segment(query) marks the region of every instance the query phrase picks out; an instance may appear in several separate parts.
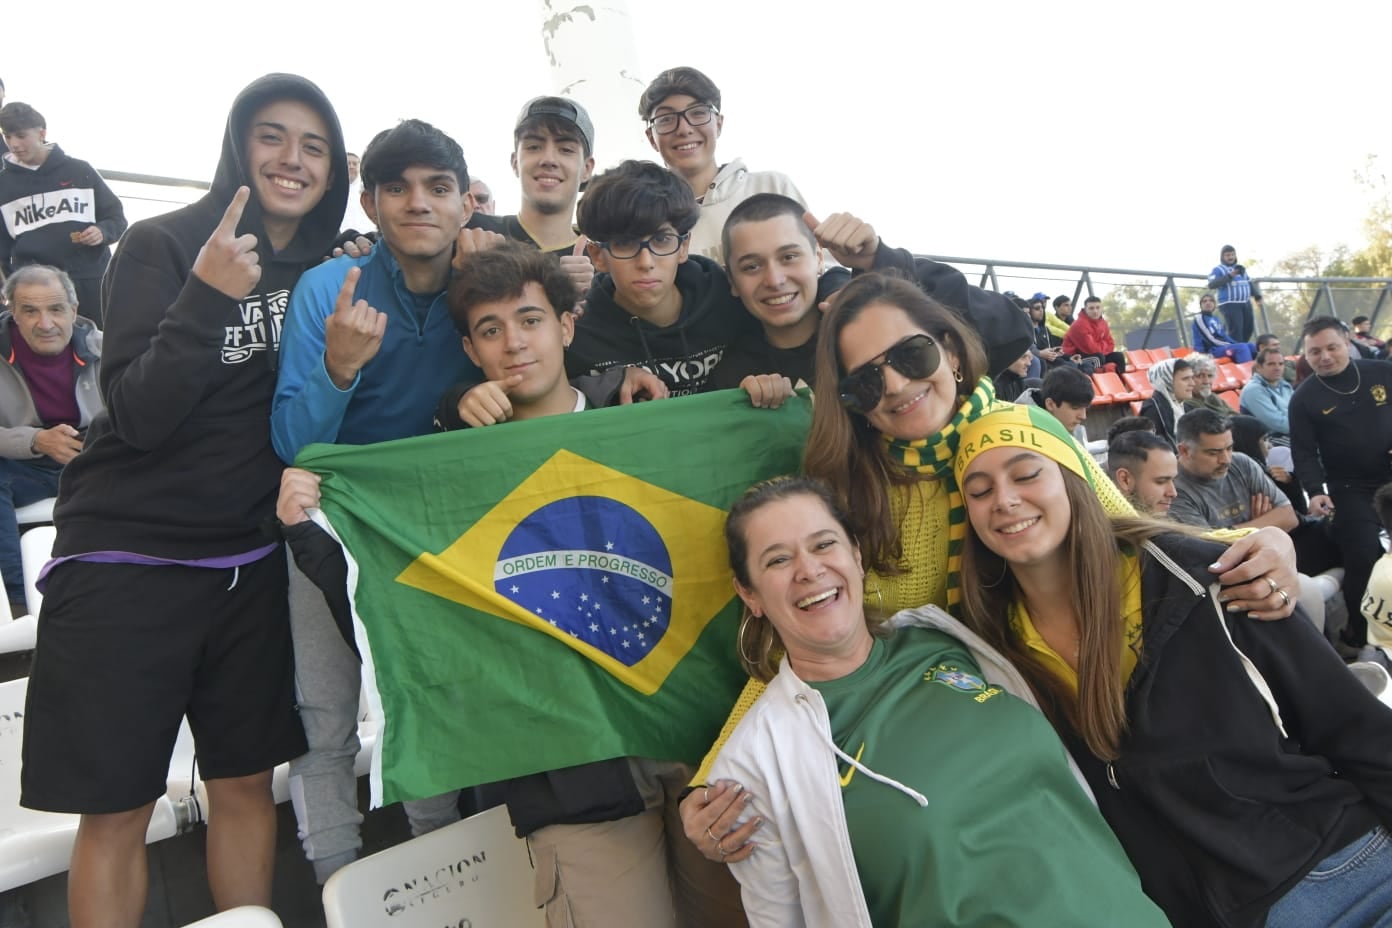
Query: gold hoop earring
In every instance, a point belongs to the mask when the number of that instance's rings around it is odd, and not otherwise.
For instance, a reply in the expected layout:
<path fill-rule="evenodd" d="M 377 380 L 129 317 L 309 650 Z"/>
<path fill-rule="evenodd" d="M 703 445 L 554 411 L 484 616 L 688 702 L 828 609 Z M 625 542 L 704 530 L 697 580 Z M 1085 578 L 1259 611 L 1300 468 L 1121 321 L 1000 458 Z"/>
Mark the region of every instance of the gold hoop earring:
<path fill-rule="evenodd" d="M 737 635 L 737 643 L 739 654 L 743 661 L 750 667 L 758 667 L 758 662 L 751 659 L 747 654 L 744 646 L 747 629 L 751 620 L 756 616 L 746 607 Z"/>

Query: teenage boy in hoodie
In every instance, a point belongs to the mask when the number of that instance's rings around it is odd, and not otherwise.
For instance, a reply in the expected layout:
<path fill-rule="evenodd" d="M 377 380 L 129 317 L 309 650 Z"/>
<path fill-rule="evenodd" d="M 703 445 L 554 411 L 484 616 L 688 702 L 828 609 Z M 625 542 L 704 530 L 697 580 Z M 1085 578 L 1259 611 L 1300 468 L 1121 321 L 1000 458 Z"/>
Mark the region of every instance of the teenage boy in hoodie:
<path fill-rule="evenodd" d="M 688 244 L 690 252 L 723 263 L 725 258 L 721 248 L 721 234 L 725 220 L 738 204 L 755 193 L 780 193 L 802 203 L 804 199 L 789 177 L 775 171 L 750 172 L 739 158 L 720 166 L 716 158 L 716 145 L 723 126 L 720 90 L 709 77 L 692 67 L 677 67 L 662 72 L 647 86 L 639 101 L 639 116 L 645 122 L 648 141 L 667 166 L 688 185 L 701 209 Z"/>
<path fill-rule="evenodd" d="M 341 257 L 306 272 L 294 290 L 287 316 L 271 419 L 274 448 L 287 465 L 310 442 L 364 444 L 430 433 L 436 400 L 453 383 L 479 375 L 457 339 L 446 296 L 456 244 L 502 241 L 501 235 L 460 229 L 466 216 L 469 181 L 463 150 L 450 136 L 421 120 L 409 119 L 375 137 L 361 157 L 362 206 L 382 234 L 378 245 L 361 258 Z M 358 751 L 359 662 L 343 640 L 317 592 L 303 584 L 299 573 L 291 573 L 292 620 L 300 710 L 310 750 L 291 764 L 291 785 L 304 849 L 320 883 L 357 856 L 361 842 L 354 760 Z M 458 820 L 457 791 L 403 804 L 416 837 Z"/>
<path fill-rule="evenodd" d="M 720 266 L 708 258 L 689 254 L 689 236 L 701 213 L 687 183 L 654 163 L 628 160 L 594 178 L 578 208 L 578 225 L 588 240 L 588 253 L 599 273 L 586 298 L 584 314 L 576 323 L 574 340 L 566 357 L 570 377 L 600 374 L 616 367 L 639 365 L 664 380 L 672 396 L 702 393 L 728 345 L 758 325 L 734 294 Z"/>
<path fill-rule="evenodd" d="M 3 157 L 8 169 L 0 173 L 0 273 L 7 274 L 25 264 L 45 264 L 65 270 L 75 285 L 79 304 L 91 318 L 100 318 L 100 283 L 109 261 L 109 247 L 122 236 L 128 226 L 120 201 L 90 164 L 67 156 L 57 144 L 46 142 L 46 120 L 30 105 L 16 101 L 0 108 L 0 129 L 10 150 Z"/>
<path fill-rule="evenodd" d="M 57 534 L 26 705 L 21 804 L 31 809 L 82 814 L 69 874 L 68 905 L 73 927 L 135 928 L 140 923 L 148 884 L 144 837 L 156 799 L 166 792 L 168 764 L 181 719 L 187 713 L 208 792 L 208 871 L 217 908 L 269 903 L 276 830 L 271 769 L 305 751 L 304 732 L 296 715 L 284 553 L 261 529 L 273 511 L 282 468 L 269 440 L 274 363 L 285 308 L 299 275 L 322 260 L 339 230 L 348 189 L 344 143 L 334 110 L 317 86 L 295 75 L 273 74 L 251 83 L 233 103 L 211 191 L 193 205 L 137 224 L 125 238 L 105 279 L 105 335 L 101 384 L 109 418 L 95 421 L 84 449 L 66 468 L 56 511 Z"/>

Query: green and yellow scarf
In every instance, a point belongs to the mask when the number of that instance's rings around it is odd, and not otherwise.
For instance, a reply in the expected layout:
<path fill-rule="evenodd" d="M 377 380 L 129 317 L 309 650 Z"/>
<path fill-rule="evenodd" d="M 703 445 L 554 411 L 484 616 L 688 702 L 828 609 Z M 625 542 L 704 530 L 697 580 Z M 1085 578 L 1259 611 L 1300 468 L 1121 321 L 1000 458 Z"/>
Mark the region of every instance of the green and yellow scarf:
<path fill-rule="evenodd" d="M 982 377 L 973 391 L 964 401 L 948 424 L 940 431 L 920 440 L 908 441 L 884 436 L 888 454 L 905 467 L 940 480 L 948 495 L 949 507 L 948 534 L 948 570 L 946 591 L 948 610 L 954 612 L 961 599 L 960 582 L 961 555 L 966 533 L 966 514 L 963 499 L 953 472 L 953 464 L 960 442 L 962 429 L 989 411 L 1012 406 L 996 399 L 992 382 L 988 377 Z"/>

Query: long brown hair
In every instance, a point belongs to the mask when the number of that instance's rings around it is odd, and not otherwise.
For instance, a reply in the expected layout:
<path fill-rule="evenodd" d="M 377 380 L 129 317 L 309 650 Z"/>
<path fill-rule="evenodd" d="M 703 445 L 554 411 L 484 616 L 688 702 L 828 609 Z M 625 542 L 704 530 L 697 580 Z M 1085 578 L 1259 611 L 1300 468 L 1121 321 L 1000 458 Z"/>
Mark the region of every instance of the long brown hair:
<path fill-rule="evenodd" d="M 1073 603 L 1079 631 L 1077 700 L 1066 685 L 1023 643 L 1009 619 L 1010 607 L 1021 595 L 1009 565 L 982 542 L 969 522 L 962 560 L 962 621 L 1012 662 L 1027 680 L 1054 728 L 1076 732 L 1099 759 L 1115 760 L 1126 727 L 1124 691 L 1119 658 L 1123 645 L 1124 629 L 1121 620 L 1121 593 L 1116 575 L 1117 559 L 1123 547 L 1135 547 L 1159 534 L 1178 531 L 1178 526 L 1147 519 L 1109 517 L 1089 484 L 1066 468 L 1061 469 L 1072 518 L 1062 546 L 1067 563 L 1063 569 L 1069 580 L 1068 600 Z"/>
<path fill-rule="evenodd" d="M 881 574 L 901 573 L 902 546 L 891 508 L 891 487 L 920 479 L 918 475 L 896 464 L 887 454 L 881 435 L 864 416 L 848 411 L 840 401 L 839 382 L 847 372 L 841 358 L 839 339 L 842 330 L 872 304 L 887 304 L 902 310 L 914 323 L 940 342 L 957 360 L 961 377 L 956 390 L 959 403 L 971 394 L 987 367 L 986 354 L 979 337 L 952 311 L 930 298 L 911 282 L 885 274 L 871 273 L 858 277 L 841 292 L 835 306 L 825 314 L 818 337 L 813 419 L 804 453 L 803 470 L 809 476 L 824 480 L 851 518 L 855 538 L 859 539 L 866 568 Z"/>

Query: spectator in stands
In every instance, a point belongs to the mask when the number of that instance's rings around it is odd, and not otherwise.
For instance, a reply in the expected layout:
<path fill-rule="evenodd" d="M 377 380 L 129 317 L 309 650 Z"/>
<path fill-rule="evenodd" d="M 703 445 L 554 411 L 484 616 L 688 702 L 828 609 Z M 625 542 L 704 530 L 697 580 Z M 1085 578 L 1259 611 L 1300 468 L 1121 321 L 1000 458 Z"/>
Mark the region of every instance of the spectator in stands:
<path fill-rule="evenodd" d="M 544 96 L 527 101 L 516 119 L 511 165 L 520 182 L 521 206 L 517 215 L 496 216 L 478 211 L 469 220 L 469 226 L 495 232 L 561 258 L 583 295 L 593 278 L 593 267 L 574 228 L 575 207 L 581 186 L 590 179 L 594 166 L 594 126 L 586 109 L 570 97 Z"/>
<path fill-rule="evenodd" d="M 342 257 L 306 272 L 293 292 L 285 323 L 271 420 L 274 449 L 287 464 L 310 442 L 363 444 L 431 433 L 437 400 L 453 383 L 478 376 L 456 334 L 446 295 L 453 255 L 504 241 L 500 234 L 461 228 L 466 212 L 468 173 L 462 148 L 441 130 L 419 120 L 407 119 L 373 138 L 362 159 L 364 206 L 381 230 L 381 243 L 363 258 Z M 361 845 L 354 760 L 358 749 L 356 730 L 360 668 L 321 601 L 292 575 L 292 622 L 301 715 L 310 751 L 292 763 L 291 776 L 304 849 L 320 882 L 354 859 Z M 457 792 L 403 804 L 415 836 L 426 833 L 458 819 Z"/>
<path fill-rule="evenodd" d="M 102 335 L 92 320 L 77 315 L 78 305 L 74 285 L 65 272 L 45 265 L 25 265 L 10 275 L 3 285 L 7 308 L 0 316 L 0 434 L 0 572 L 13 616 L 27 615 L 16 509 L 56 495 L 61 471 L 81 450 L 87 429 L 103 405 L 98 387 Z"/>
<path fill-rule="evenodd" d="M 1176 495 L 1175 481 L 1178 471 L 1177 457 L 1171 445 L 1152 430 L 1136 428 L 1122 432 L 1109 439 L 1107 465 L 1108 473 L 1127 499 L 1140 513 L 1157 518 L 1166 518 Z M 1142 419 L 1148 426 L 1149 420 Z"/>
<path fill-rule="evenodd" d="M 25 264 L 45 264 L 66 270 L 75 287 L 79 304 L 91 318 L 101 318 L 101 280 L 110 259 L 110 248 L 128 228 L 121 203 L 90 163 L 69 157 L 56 143 L 46 142 L 46 122 L 40 113 L 25 103 L 13 102 L 0 109 L 0 129 L 10 150 L 3 157 L 8 169 L 0 173 L 0 272 L 7 275 Z"/>
<path fill-rule="evenodd" d="M 1015 401 L 1027 405 L 1034 405 L 1047 411 L 1061 422 L 1066 430 L 1085 447 L 1089 445 L 1085 424 L 1092 402 L 1096 395 L 1091 379 L 1079 369 L 1072 367 L 1062 367 L 1049 372 L 1045 377 L 1040 387 L 1026 390 Z"/>
<path fill-rule="evenodd" d="M 639 117 L 647 124 L 646 137 L 668 168 L 684 180 L 699 205 L 699 219 L 691 231 L 690 252 L 724 264 L 725 258 L 721 251 L 721 233 L 726 218 L 738 203 L 757 193 L 778 193 L 805 204 L 805 200 L 788 176 L 772 171 L 750 172 L 739 158 L 722 165 L 717 162 L 716 147 L 723 125 L 720 90 L 709 77 L 692 67 L 676 67 L 662 72 L 645 89 L 639 101 Z"/>
<path fill-rule="evenodd" d="M 1361 604 L 1361 610 L 1367 626 L 1368 649 L 1360 655 L 1360 660 L 1371 660 L 1387 668 L 1392 668 L 1392 551 L 1378 558 L 1372 570 Z M 1381 487 L 1374 495 L 1374 505 L 1385 530 L 1392 532 L 1392 482 Z"/>
<path fill-rule="evenodd" d="M 1240 408 L 1243 413 L 1257 418 L 1275 435 L 1285 437 L 1290 433 L 1289 406 L 1295 391 L 1292 385 L 1284 377 L 1286 361 L 1278 349 L 1268 348 L 1260 351 L 1253 369 L 1253 376 L 1241 390 Z"/>
<path fill-rule="evenodd" d="M 1184 403 L 1193 396 L 1193 370 L 1186 360 L 1170 358 L 1153 364 L 1147 371 L 1147 376 L 1154 388 L 1153 394 L 1142 403 L 1139 414 L 1151 420 L 1155 425 L 1156 433 L 1169 440 L 1172 446 L 1177 446 L 1176 429 L 1177 420 L 1184 414 Z"/>
<path fill-rule="evenodd" d="M 1262 351 L 1272 347 L 1284 356 L 1279 338 L 1272 334 L 1263 334 L 1256 337 L 1254 358 L 1260 355 Z M 1283 378 L 1294 386 L 1297 382 L 1297 363 L 1285 359 L 1283 374 Z"/>
<path fill-rule="evenodd" d="M 1031 323 L 1033 343 L 1032 350 L 1040 361 L 1045 373 L 1054 367 L 1071 364 L 1071 360 L 1061 351 L 1064 337 L 1053 332 L 1046 319 L 1045 301 L 1036 299 L 1030 302 L 1028 312 Z"/>
<path fill-rule="evenodd" d="M 1351 322 L 1351 338 L 1364 357 L 1381 360 L 1388 360 L 1388 350 L 1385 342 L 1371 335 L 1371 319 L 1365 315 L 1354 316 Z"/>
<path fill-rule="evenodd" d="M 720 267 L 709 258 L 688 254 L 690 233 L 702 213 L 687 183 L 654 163 L 629 160 L 594 178 L 578 208 L 579 229 L 589 239 L 588 252 L 596 268 L 604 274 L 587 296 L 584 315 L 577 321 L 575 336 L 566 360 L 571 377 L 599 374 L 615 366 L 640 365 L 664 380 L 673 396 L 702 392 L 728 346 L 745 334 L 758 331 L 758 322 L 745 310 Z"/>
<path fill-rule="evenodd" d="M 1074 320 L 1074 316 L 1071 299 L 1063 294 L 1054 299 L 1053 304 L 1054 313 L 1045 320 L 1047 326 L 1061 344 Z"/>
<path fill-rule="evenodd" d="M 1245 267 L 1237 262 L 1237 253 L 1232 245 L 1224 245 L 1220 253 L 1220 264 L 1211 271 L 1207 283 L 1209 288 L 1217 291 L 1216 295 L 1218 307 L 1225 321 L 1229 341 L 1233 344 L 1250 341 L 1255 331 L 1252 300 L 1261 305 L 1262 297 L 1259 285 L 1248 277 Z"/>
<path fill-rule="evenodd" d="M 1297 476 L 1309 499 L 1310 514 L 1317 516 L 1333 515 L 1333 536 L 1340 547 L 1345 570 L 1344 591 L 1350 622 L 1345 644 L 1355 648 L 1364 646 L 1365 626 L 1359 606 L 1373 565 L 1382 552 L 1381 526 L 1373 505 L 1373 495 L 1392 475 L 1392 364 L 1351 358 L 1349 341 L 1341 321 L 1331 316 L 1313 318 L 1303 326 L 1304 354 L 1314 373 L 1297 388 L 1289 406 L 1292 451 Z"/>
<path fill-rule="evenodd" d="M 1016 410 L 990 413 L 965 428 L 955 461 L 971 527 L 963 549 L 963 617 L 965 624 L 1017 665 L 1092 787 L 1100 809 L 1136 867 L 1146 891 L 1175 925 L 1312 926 L 1357 912 L 1356 924 L 1371 925 L 1392 908 L 1392 843 L 1383 824 L 1392 808 L 1392 713 L 1348 670 L 1307 621 L 1248 622 L 1223 609 L 1198 577 L 1223 547 L 1153 522 L 1109 519 L 1090 484 L 1084 456 L 1066 437 L 1040 426 L 1020 427 Z"/>
<path fill-rule="evenodd" d="M 730 866 L 741 883 L 746 912 L 754 926 L 799 925 L 815 928 L 901 924 L 958 924 L 964 912 L 989 912 L 998 923 L 1088 926 L 1158 926 L 1167 923 L 1141 891 L 1130 867 L 1067 764 L 1019 677 L 992 651 L 963 643 L 977 638 L 933 605 L 901 612 L 888 624 L 866 615 L 861 551 L 847 519 L 823 483 L 793 476 L 756 485 L 732 507 L 726 531 L 732 570 L 747 613 L 740 635 L 742 662 L 768 688 L 736 727 L 713 769 L 716 776 L 738 779 L 754 798 L 748 817 L 762 817 L 758 852 Z M 980 853 L 964 857 L 957 842 L 965 831 L 980 845 Z M 1039 883 L 999 880 L 1002 872 L 1034 874 Z"/>
<path fill-rule="evenodd" d="M 1037 378 L 1026 376 L 1034 359 L 1033 351 L 1028 351 L 992 379 L 998 400 L 1014 402 L 1026 389 L 1042 387 L 1042 382 Z"/>
<path fill-rule="evenodd" d="M 1200 313 L 1191 324 L 1191 342 L 1196 352 L 1205 352 L 1215 357 L 1226 357 L 1237 363 L 1242 363 L 1252 360 L 1252 345 L 1247 342 L 1238 342 L 1233 339 L 1225 328 L 1221 319 L 1216 313 L 1217 301 L 1211 293 L 1204 293 L 1200 299 Z"/>
<path fill-rule="evenodd" d="M 344 142 L 333 107 L 314 84 L 298 76 L 274 73 L 249 84 L 232 106 L 211 191 L 194 205 L 137 224 L 122 243 L 105 279 L 105 324 L 101 386 L 107 409 L 63 474 L 56 513 L 57 532 L 26 703 L 21 805 L 40 810 L 82 813 L 68 880 L 69 913 L 73 927 L 133 928 L 140 924 L 147 888 L 146 830 L 157 799 L 165 795 L 170 759 L 181 717 L 188 716 L 207 793 L 209 883 L 216 908 L 270 904 L 276 826 L 271 774 L 275 766 L 305 752 L 304 732 L 296 712 L 284 551 L 264 535 L 283 467 L 269 441 L 274 357 L 291 288 L 305 269 L 318 265 L 338 235 L 348 188 Z"/>
<path fill-rule="evenodd" d="M 1177 425 L 1179 475 L 1176 481 L 1177 496 L 1169 514 L 1179 521 L 1198 526 L 1216 528 L 1252 528 L 1272 525 L 1289 533 L 1295 530 L 1300 521 L 1287 498 L 1254 460 L 1233 450 L 1232 432 L 1228 417 L 1207 409 L 1197 409 L 1182 416 Z"/>
<path fill-rule="evenodd" d="M 1212 386 L 1217 373 L 1217 366 L 1212 357 L 1200 352 L 1193 352 L 1184 358 L 1193 371 L 1193 394 L 1184 404 L 1185 411 L 1202 408 L 1210 409 L 1221 415 L 1230 415 L 1233 409 L 1213 392 Z"/>
<path fill-rule="evenodd" d="M 1297 512 L 1304 518 L 1308 511 L 1304 493 L 1293 472 L 1288 468 L 1272 464 L 1270 460 L 1272 430 L 1265 423 L 1253 416 L 1245 414 L 1229 416 L 1229 422 L 1233 430 L 1234 450 L 1246 455 L 1261 465 L 1264 471 L 1286 495 Z"/>
<path fill-rule="evenodd" d="M 482 179 L 473 178 L 470 185 L 470 197 L 475 211 L 491 216 L 496 214 L 497 204 L 490 187 Z"/>
<path fill-rule="evenodd" d="M 348 170 L 350 181 L 349 194 L 342 227 L 345 232 L 349 230 L 363 234 L 371 232 L 377 227 L 362 206 L 362 186 L 360 178 L 360 158 L 356 153 L 347 152 Z"/>
<path fill-rule="evenodd" d="M 1102 301 L 1099 297 L 1089 296 L 1084 303 L 1083 315 L 1076 319 L 1069 327 L 1062 346 L 1063 353 L 1081 366 L 1086 373 L 1091 373 L 1099 369 L 1116 372 L 1125 371 L 1125 359 L 1123 354 L 1115 350 L 1115 345 L 1109 325 L 1102 315 Z"/>

